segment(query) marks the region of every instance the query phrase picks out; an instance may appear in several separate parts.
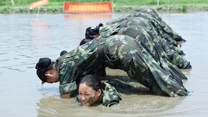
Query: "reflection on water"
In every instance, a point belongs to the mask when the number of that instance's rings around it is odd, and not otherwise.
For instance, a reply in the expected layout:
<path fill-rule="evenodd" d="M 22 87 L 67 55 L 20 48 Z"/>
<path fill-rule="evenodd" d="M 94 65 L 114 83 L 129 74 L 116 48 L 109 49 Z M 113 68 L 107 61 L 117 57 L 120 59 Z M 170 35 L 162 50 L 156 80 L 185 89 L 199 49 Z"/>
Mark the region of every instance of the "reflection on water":
<path fill-rule="evenodd" d="M 43 21 L 36 19 L 32 19 L 31 22 L 31 28 L 32 34 L 33 44 L 34 42 L 36 46 L 37 45 L 36 43 L 42 44 L 42 46 L 48 46 L 48 42 L 50 38 L 50 33 L 49 35 L 50 28 L 49 23 L 48 25 L 47 21 Z"/>
<path fill-rule="evenodd" d="M 67 21 L 67 19 L 72 20 L 106 20 L 107 19 L 108 20 L 112 18 L 112 14 L 110 13 L 104 13 L 98 14 L 99 13 L 95 14 L 65 14 L 64 16 Z"/>
<path fill-rule="evenodd" d="M 207 74 L 207 66 L 208 66 L 206 50 L 208 49 L 207 42 L 208 32 L 208 13 L 202 13 L 176 14 L 160 14 L 161 17 L 177 32 L 188 41 L 183 44 L 182 48 L 186 54 L 185 58 L 191 62 L 193 69 L 182 72 L 189 78 L 185 85 L 190 92 L 189 96 L 185 97 L 178 97 L 174 98 L 152 95 L 148 90 L 141 87 L 137 88 L 137 93 L 123 93 L 122 95 L 123 99 L 119 105 L 109 108 L 100 105 L 97 107 L 86 107 L 80 106 L 76 103 L 75 98 L 71 99 L 60 99 L 59 97 L 58 84 L 45 84 L 42 86 L 40 81 L 37 77 L 34 67 L 40 57 L 49 57 L 55 60 L 63 49 L 70 50 L 78 46 L 84 35 L 85 29 L 90 26 L 97 26 L 100 22 L 104 24 L 110 20 L 128 14 L 82 14 L 84 15 L 75 14 L 71 15 L 67 14 L 42 14 L 38 15 L 32 14 L 0 14 L 0 33 L 1 37 L 0 46 L 0 78 L 2 79 L 0 83 L 0 115 L 8 117 L 36 116 L 40 117 L 53 116 L 69 116 L 78 117 L 82 116 L 103 117 L 107 116 L 120 117 L 132 117 L 145 116 L 150 117 L 173 116 L 178 117 L 183 116 L 187 117 L 204 116 L 208 114 L 207 100 L 208 96 L 207 83 L 208 83 Z M 107 69 L 108 77 L 109 79 L 114 76 L 122 78 L 126 76 L 125 72 Z M 138 85 L 138 83 L 130 82 Z"/>
<path fill-rule="evenodd" d="M 84 34 L 85 36 L 85 31 L 87 27 L 94 27 L 96 26 L 100 23 L 104 23 L 110 20 L 111 18 L 112 20 L 112 14 L 108 13 L 103 13 L 105 14 L 101 13 L 103 14 L 65 14 L 64 17 L 66 23 L 66 27 L 67 27 L 69 32 L 73 31 L 74 32 L 78 33 L 78 34 L 80 37 L 80 41 L 85 37 Z"/>

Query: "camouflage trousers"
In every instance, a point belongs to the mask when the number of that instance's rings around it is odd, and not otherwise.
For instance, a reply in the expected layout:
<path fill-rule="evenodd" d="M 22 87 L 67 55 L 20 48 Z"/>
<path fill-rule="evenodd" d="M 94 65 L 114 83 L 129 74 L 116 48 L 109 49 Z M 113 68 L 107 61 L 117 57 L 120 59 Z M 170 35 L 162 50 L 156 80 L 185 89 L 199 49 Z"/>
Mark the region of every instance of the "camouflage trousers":
<path fill-rule="evenodd" d="M 129 77 L 137 81 L 143 85 L 149 88 L 150 90 L 159 95 L 176 96 L 184 96 L 188 95 L 188 92 L 184 86 L 180 78 L 177 78 L 172 75 L 169 70 L 165 69 L 164 68 L 160 66 L 160 64 L 155 61 L 150 54 L 146 51 L 144 47 L 133 38 L 128 36 L 120 35 L 114 35 L 116 36 L 111 36 L 106 39 L 104 44 L 105 62 L 105 66 L 110 68 L 123 70 L 127 73 Z"/>
<path fill-rule="evenodd" d="M 186 60 L 183 56 L 179 55 L 178 52 L 173 49 L 174 46 L 166 41 L 166 40 L 154 33 L 147 30 L 147 29 L 140 26 L 126 26 L 128 27 L 120 28 L 120 31 L 119 29 L 118 34 L 128 35 L 129 36 L 134 37 L 135 41 L 136 40 L 143 45 L 146 50 L 151 54 L 156 61 L 159 61 L 161 57 L 166 58 L 167 58 L 168 61 L 174 65 L 175 65 L 180 69 L 186 69 L 187 65 L 191 63 L 190 62 Z"/>

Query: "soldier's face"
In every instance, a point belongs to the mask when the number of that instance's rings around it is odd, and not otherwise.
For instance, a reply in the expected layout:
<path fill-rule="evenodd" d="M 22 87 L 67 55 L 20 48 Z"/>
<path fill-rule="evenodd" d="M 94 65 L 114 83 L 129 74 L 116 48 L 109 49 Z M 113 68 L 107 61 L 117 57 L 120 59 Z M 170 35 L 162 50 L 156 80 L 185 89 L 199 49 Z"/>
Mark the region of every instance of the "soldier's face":
<path fill-rule="evenodd" d="M 101 89 L 100 89 L 97 91 L 93 90 L 92 87 L 87 86 L 86 83 L 81 83 L 79 86 L 79 93 L 80 99 L 83 105 L 87 106 L 91 106 L 93 104 L 98 101 L 101 95 Z"/>
<path fill-rule="evenodd" d="M 47 71 L 45 74 L 46 78 L 46 82 L 49 83 L 55 83 L 59 81 L 58 78 L 58 72 L 56 70 L 54 64 L 52 69 Z"/>

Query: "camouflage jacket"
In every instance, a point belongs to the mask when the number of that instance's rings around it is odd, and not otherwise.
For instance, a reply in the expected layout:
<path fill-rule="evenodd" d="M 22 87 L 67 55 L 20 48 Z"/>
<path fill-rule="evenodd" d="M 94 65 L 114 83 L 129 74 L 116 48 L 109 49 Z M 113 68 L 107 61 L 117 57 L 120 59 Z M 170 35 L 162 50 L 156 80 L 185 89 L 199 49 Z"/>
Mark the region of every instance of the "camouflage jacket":
<path fill-rule="evenodd" d="M 59 83 L 60 81 L 59 90 L 61 95 L 62 95 L 69 92 L 71 93 L 75 93 L 77 89 L 77 85 L 79 82 L 79 78 L 84 76 L 88 74 L 96 74 L 100 70 L 102 66 L 100 60 L 98 59 L 97 48 L 98 50 L 99 40 L 97 39 L 92 40 L 94 41 L 90 41 L 90 42 L 76 48 L 62 56 L 57 59 L 55 63 L 56 68 L 59 73 Z"/>
<path fill-rule="evenodd" d="M 95 106 L 99 104 L 102 104 L 107 107 L 110 107 L 114 105 L 119 104 L 120 100 L 122 100 L 121 96 L 113 86 L 107 83 L 104 84 L 106 85 L 104 90 L 103 91 L 102 95 L 98 101 L 91 106 Z M 76 100 L 78 100 L 76 101 L 82 105 L 82 101 L 81 103 L 80 98 L 81 97 L 77 96 Z"/>
<path fill-rule="evenodd" d="M 60 94 L 64 94 L 70 92 L 76 91 L 77 87 L 77 83 L 79 83 L 79 78 L 85 75 L 90 74 L 96 74 L 100 69 L 102 60 L 98 56 L 98 51 L 97 51 L 100 46 L 103 46 L 103 50 L 104 54 L 103 59 L 105 63 L 105 66 L 114 69 L 119 69 L 123 70 L 127 73 L 130 78 L 134 79 L 145 86 L 149 88 L 157 94 L 164 95 L 174 96 L 179 95 L 187 95 L 187 91 L 181 82 L 182 78 L 178 76 L 172 75 L 168 69 L 161 67 L 160 63 L 156 62 L 155 60 L 140 43 L 133 38 L 128 36 L 122 35 L 116 35 L 105 38 L 98 38 L 91 41 L 69 52 L 57 59 L 56 64 L 56 68 L 59 73 L 59 78 L 60 84 L 59 88 L 60 90 Z"/>

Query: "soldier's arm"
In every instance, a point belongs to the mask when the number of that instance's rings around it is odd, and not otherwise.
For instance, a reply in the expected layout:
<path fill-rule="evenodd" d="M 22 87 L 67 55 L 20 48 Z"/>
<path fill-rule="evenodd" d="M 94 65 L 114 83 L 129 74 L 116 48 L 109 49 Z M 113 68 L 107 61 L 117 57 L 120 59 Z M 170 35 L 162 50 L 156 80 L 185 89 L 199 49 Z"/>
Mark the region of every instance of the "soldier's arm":
<path fill-rule="evenodd" d="M 72 94 L 76 93 L 77 89 L 76 82 L 75 81 L 70 83 L 60 84 L 59 87 L 60 97 L 63 98 L 70 98 Z"/>
<path fill-rule="evenodd" d="M 106 107 L 111 107 L 111 106 L 119 104 L 120 100 L 122 100 L 121 96 L 114 87 L 107 83 L 106 82 L 106 86 L 104 91 L 103 100 L 103 105 L 108 106 Z"/>
<path fill-rule="evenodd" d="M 59 68 L 63 68 L 59 70 L 59 83 L 60 83 L 59 87 L 60 97 L 63 98 L 70 98 L 74 91 L 76 91 L 77 87 L 76 85 L 76 81 L 72 80 L 75 78 L 73 78 L 74 74 L 72 74 L 74 69 L 73 70 L 73 66 L 71 65 L 68 66 L 72 66 L 70 68 L 65 64 L 63 65 Z"/>
<path fill-rule="evenodd" d="M 66 93 L 59 96 L 62 98 L 70 98 L 70 93 Z"/>

